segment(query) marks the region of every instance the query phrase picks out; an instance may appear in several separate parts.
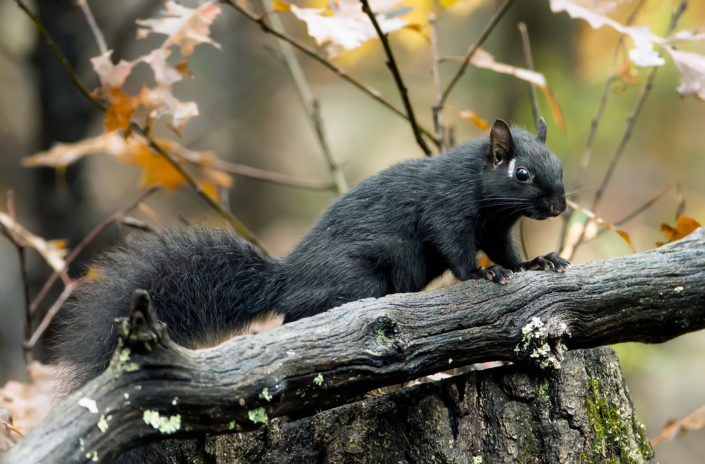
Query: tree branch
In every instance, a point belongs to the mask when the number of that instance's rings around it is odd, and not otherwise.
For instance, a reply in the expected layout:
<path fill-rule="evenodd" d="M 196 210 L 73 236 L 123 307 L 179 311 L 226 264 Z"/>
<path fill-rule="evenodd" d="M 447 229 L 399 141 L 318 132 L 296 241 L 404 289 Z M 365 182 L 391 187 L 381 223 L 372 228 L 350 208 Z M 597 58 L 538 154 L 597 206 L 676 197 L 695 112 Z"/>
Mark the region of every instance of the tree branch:
<path fill-rule="evenodd" d="M 415 115 L 408 95 L 408 90 L 404 83 L 397 65 L 392 51 L 389 42 L 387 34 L 382 31 L 374 13 L 370 8 L 368 0 L 361 0 L 363 10 L 367 15 L 376 31 L 383 45 L 387 58 L 387 65 L 393 76 L 406 110 L 407 117 L 410 123 L 417 142 L 427 156 L 431 156 L 431 152 L 422 136 L 416 121 Z"/>
<path fill-rule="evenodd" d="M 457 72 L 444 92 L 440 101 L 437 106 L 439 109 L 443 107 L 450 93 L 459 79 L 464 73 L 473 55 L 484 43 L 513 2 L 515 0 L 505 0 L 504 3 L 491 19 L 479 39 L 468 51 L 460 68 Z"/>
<path fill-rule="evenodd" d="M 701 228 L 684 239 L 658 249 L 626 257 L 577 265 L 566 273 L 528 272 L 516 275 L 509 285 L 501 286 L 483 281 L 469 281 L 438 291 L 394 295 L 351 303 L 323 314 L 291 323 L 260 335 L 236 337 L 215 348 L 193 351 L 181 348 L 169 340 L 150 303 L 146 292 L 136 292 L 129 318 L 117 323 L 123 347 L 117 351 L 108 370 L 57 406 L 29 435 L 6 455 L 6 464 L 57 463 L 89 463 L 93 458 L 106 463 L 122 450 L 155 441 L 254 429 L 268 418 L 331 408 L 370 389 L 477 362 L 500 360 L 533 363 L 549 369 L 560 364 L 564 347 L 575 349 L 629 341 L 659 343 L 705 327 L 705 229 Z"/>
<path fill-rule="evenodd" d="M 252 21 L 257 23 L 265 32 L 270 33 L 281 39 L 286 41 L 311 58 L 317 61 L 343 79 L 369 95 L 377 101 L 385 106 L 400 116 L 408 120 L 408 116 L 400 109 L 383 97 L 380 92 L 358 81 L 326 59 L 318 55 L 315 49 L 309 47 L 286 33 L 280 32 L 267 25 L 262 18 L 231 0 L 223 0 L 223 2 L 229 5 Z M 419 125 L 419 130 L 426 135 L 438 146 L 440 142 L 435 137 L 431 131 Z"/>

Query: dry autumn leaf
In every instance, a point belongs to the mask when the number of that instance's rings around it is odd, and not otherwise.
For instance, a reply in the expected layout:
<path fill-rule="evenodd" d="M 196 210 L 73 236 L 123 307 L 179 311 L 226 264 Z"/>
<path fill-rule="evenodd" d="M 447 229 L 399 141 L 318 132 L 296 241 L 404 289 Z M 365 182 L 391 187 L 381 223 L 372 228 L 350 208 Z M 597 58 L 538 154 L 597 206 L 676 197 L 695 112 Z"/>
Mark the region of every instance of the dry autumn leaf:
<path fill-rule="evenodd" d="M 34 361 L 27 367 L 31 380 L 30 385 L 15 381 L 8 381 L 0 391 L 0 408 L 5 408 L 11 413 L 14 426 L 20 431 L 25 434 L 31 430 L 51 409 L 54 404 L 55 394 L 60 382 L 57 368 Z"/>
<path fill-rule="evenodd" d="M 545 77 L 542 73 L 501 63 L 495 61 L 493 56 L 489 53 L 480 48 L 475 52 L 470 61 L 470 63 L 477 67 L 492 70 L 496 72 L 511 75 L 517 78 L 534 84 L 545 94 L 549 102 L 553 117 L 562 132 L 565 132 L 565 125 L 562 113 L 558 102 L 549 86 Z M 456 61 L 463 61 L 465 57 L 450 57 L 449 60 Z"/>
<path fill-rule="evenodd" d="M 274 6 L 278 11 L 290 11 L 299 19 L 306 22 L 309 35 L 315 39 L 318 45 L 326 46 L 325 50 L 329 58 L 333 58 L 346 51 L 357 48 L 369 40 L 378 36 L 369 18 L 362 10 L 362 6 L 359 0 L 339 0 L 330 2 L 330 9 L 301 8 L 278 0 Z M 376 17 L 382 31 L 387 34 L 401 29 L 409 25 L 408 21 L 400 18 L 415 9 L 403 5 L 397 6 L 400 0 L 370 0 L 369 4 Z"/>
<path fill-rule="evenodd" d="M 31 233 L 10 217 L 10 215 L 0 212 L 0 224 L 8 231 L 12 234 L 17 234 L 29 246 L 37 250 L 50 266 L 58 273 L 62 273 L 66 266 L 64 259 L 68 252 L 65 240 L 45 240 Z"/>
<path fill-rule="evenodd" d="M 678 218 L 676 227 L 673 227 L 665 223 L 662 223 L 661 230 L 667 238 L 669 242 L 657 242 L 657 247 L 663 246 L 666 243 L 670 243 L 682 239 L 697 229 L 702 226 L 698 222 L 691 218 L 684 216 L 679 216 Z"/>
<path fill-rule="evenodd" d="M 455 108 L 448 106 L 444 106 L 443 109 L 447 110 L 476 125 L 476 126 L 487 133 L 489 126 L 488 122 L 480 118 L 477 112 L 470 110 L 459 110 Z"/>
<path fill-rule="evenodd" d="M 676 437 L 682 437 L 690 430 L 696 430 L 705 427 L 705 407 L 704 405 L 681 420 L 668 424 L 657 437 L 651 440 L 651 445 L 654 446 L 660 441 L 664 439 L 669 441 Z"/>
<path fill-rule="evenodd" d="M 167 17 L 156 19 L 139 20 L 135 21 L 141 27 L 138 31 L 138 38 L 142 38 L 152 33 L 168 35 L 167 39 L 160 48 L 164 50 L 174 45 L 180 47 L 181 53 L 181 60 L 177 68 L 182 70 L 182 74 L 188 75 L 188 60 L 197 45 L 207 42 L 220 50 L 221 46 L 210 38 L 210 27 L 216 17 L 222 12 L 217 0 L 210 0 L 193 9 L 180 5 L 174 1 L 170 0 L 165 3 L 166 10 L 163 14 Z"/>
<path fill-rule="evenodd" d="M 96 137 L 69 144 L 57 144 L 49 150 L 23 159 L 23 165 L 30 167 L 44 166 L 58 168 L 64 167 L 87 155 L 103 153 L 117 157 L 122 161 L 143 167 L 142 186 L 163 185 L 167 190 L 172 191 L 187 181 L 172 164 L 161 155 L 152 151 L 147 141 L 133 134 L 126 139 L 115 133 L 107 133 Z M 219 199 L 218 187 L 230 187 L 234 184 L 231 176 L 215 168 L 216 156 L 210 151 L 200 152 L 189 150 L 176 142 L 158 138 L 157 143 L 169 153 L 176 157 L 182 166 L 190 165 L 195 167 L 197 174 L 195 178 L 197 182 L 211 198 Z"/>
<path fill-rule="evenodd" d="M 681 31 L 666 39 L 653 34 L 647 26 L 625 26 L 605 16 L 605 9 L 599 7 L 601 3 L 611 3 L 595 0 L 550 0 L 550 5 L 553 12 L 565 11 L 573 18 L 585 19 L 593 29 L 598 29 L 605 25 L 613 28 L 623 34 L 627 35 L 632 39 L 635 48 L 629 51 L 629 57 L 636 66 L 643 67 L 664 65 L 665 61 L 653 47 L 657 46 L 664 49 L 670 54 L 681 74 L 681 83 L 677 90 L 681 96 L 693 95 L 701 101 L 705 101 L 705 56 L 690 52 L 679 51 L 667 44 L 674 43 L 705 40 L 705 34 L 700 31 Z"/>
<path fill-rule="evenodd" d="M 596 215 L 592 212 L 580 206 L 574 202 L 570 200 L 566 200 L 568 205 L 569 206 L 574 209 L 580 211 L 584 214 L 590 219 L 594 221 L 598 224 L 602 225 L 613 231 L 622 237 L 629 246 L 632 252 L 636 252 L 631 242 L 629 235 L 625 232 L 615 227 L 611 224 L 605 221 L 601 218 Z"/>

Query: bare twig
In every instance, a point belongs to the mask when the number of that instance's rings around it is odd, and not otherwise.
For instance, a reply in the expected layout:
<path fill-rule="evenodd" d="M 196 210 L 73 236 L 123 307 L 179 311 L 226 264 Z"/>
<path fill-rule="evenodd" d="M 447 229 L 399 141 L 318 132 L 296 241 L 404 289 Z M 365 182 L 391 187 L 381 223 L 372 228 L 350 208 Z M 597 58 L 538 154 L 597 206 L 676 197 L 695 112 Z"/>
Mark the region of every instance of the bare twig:
<path fill-rule="evenodd" d="M 23 345 L 24 349 L 28 351 L 32 350 L 36 345 L 40 338 L 49 326 L 53 319 L 62 307 L 65 302 L 76 288 L 80 285 L 80 280 L 76 281 L 72 281 L 69 285 L 67 285 L 56 301 L 48 311 L 34 333 L 26 339 Z"/>
<path fill-rule="evenodd" d="M 517 25 L 521 34 L 524 54 L 527 67 L 527 69 L 534 71 L 533 57 L 532 57 L 530 41 L 527 28 L 525 23 L 521 22 Z M 538 129 L 540 115 L 536 95 L 534 83 L 529 83 L 529 91 L 531 106 L 535 124 L 535 128 Z"/>
<path fill-rule="evenodd" d="M 383 97 L 380 92 L 367 86 L 359 81 L 353 78 L 343 70 L 339 68 L 329 61 L 318 55 L 315 49 L 307 46 L 301 42 L 287 34 L 275 30 L 263 21 L 262 18 L 236 3 L 232 0 L 222 0 L 227 4 L 252 21 L 257 23 L 264 31 L 288 42 L 296 48 L 311 58 L 317 61 L 343 79 L 369 95 L 377 101 L 391 110 L 398 115 L 408 120 L 408 116 L 399 108 L 394 105 Z M 440 142 L 433 136 L 433 132 L 419 125 L 420 131 L 430 138 L 438 146 Z"/>
<path fill-rule="evenodd" d="M 532 56 L 528 31 L 524 23 L 520 22 L 518 25 L 521 35 L 526 64 L 528 69 L 532 71 L 534 70 L 533 60 Z M 534 84 L 529 82 L 529 93 L 531 106 L 535 124 L 535 128 L 538 132 L 539 120 L 540 117 Z M 530 259 L 527 250 L 526 241 L 524 231 L 524 218 L 520 218 L 520 242 L 526 260 Z M 564 222 L 568 222 L 564 215 L 563 217 Z"/>
<path fill-rule="evenodd" d="M 102 54 L 106 53 L 108 50 L 106 42 L 102 32 L 99 27 L 91 10 L 86 0 L 77 0 L 77 4 L 79 5 L 83 12 L 91 30 L 94 36 L 100 52 Z"/>
<path fill-rule="evenodd" d="M 119 220 L 125 215 L 144 201 L 160 188 L 158 187 L 153 187 L 139 195 L 138 199 L 125 206 L 96 226 L 71 252 L 65 259 L 66 266 L 65 273 L 68 268 L 68 266 L 88 244 L 107 228 L 111 224 Z M 54 272 L 46 282 L 33 302 L 30 307 L 30 314 L 33 316 L 51 287 L 59 276 L 58 272 Z"/>
<path fill-rule="evenodd" d="M 29 284 L 26 266 L 26 260 L 25 245 L 22 239 L 15 230 L 11 235 L 10 231 L 6 231 L 3 226 L 3 232 L 14 245 L 18 253 L 19 262 L 25 303 L 25 324 L 24 331 L 25 340 L 28 340 L 32 332 L 32 316 L 30 312 L 30 299 Z M 16 215 L 14 191 L 9 189 L 7 199 L 8 209 L 8 213 L 16 225 Z M 25 363 L 28 364 L 32 361 L 31 351 L 24 349 L 24 355 Z"/>
<path fill-rule="evenodd" d="M 96 106 L 103 110 L 107 110 L 107 103 L 99 99 L 92 96 L 80 79 L 67 59 L 53 40 L 51 36 L 44 26 L 39 17 L 21 0 L 14 0 L 17 4 L 28 16 L 33 22 L 46 43 L 60 62 L 68 74 L 79 91 L 85 96 Z"/>
<path fill-rule="evenodd" d="M 649 93 L 653 87 L 655 76 L 659 67 L 653 66 L 649 74 L 646 84 L 643 89 L 628 120 L 628 124 L 603 180 L 598 190 L 595 194 L 591 210 L 595 212 L 615 170 L 617 164 L 630 138 L 637 118 Z M 683 0 L 676 11 L 674 13 L 666 36 L 670 36 L 674 31 L 678 21 L 688 4 L 689 0 Z"/>
<path fill-rule="evenodd" d="M 595 137 L 599 122 L 604 111 L 611 86 L 616 74 L 616 68 L 619 55 L 625 40 L 625 36 L 623 33 L 620 37 L 612 59 L 607 78 L 605 82 L 599 102 L 596 114 L 591 123 L 590 131 L 586 142 L 586 146 L 581 161 L 580 168 L 577 179 L 578 185 L 582 182 L 586 168 L 590 158 L 592 145 Z M 624 24 L 629 27 L 635 20 L 638 13 L 647 0 L 641 0 Z M 577 200 L 577 194 L 572 199 Z"/>
<path fill-rule="evenodd" d="M 184 178 L 187 182 L 195 191 L 200 196 L 219 214 L 224 218 L 247 240 L 259 248 L 265 255 L 269 254 L 266 250 L 253 234 L 233 215 L 227 211 L 219 204 L 207 195 L 204 191 L 187 171 L 165 150 L 161 147 L 150 137 L 145 132 L 142 128 L 133 121 L 131 121 L 131 129 L 135 132 L 145 137 L 148 141 L 151 148 L 166 159 Z M 104 110 L 107 110 L 107 104 L 101 100 L 95 98 L 88 92 L 63 54 L 58 48 L 38 17 L 20 0 L 15 0 L 20 7 L 32 19 L 47 43 L 51 48 L 68 73 L 79 90 L 97 106 Z"/>
<path fill-rule="evenodd" d="M 594 196 L 591 212 L 595 212 L 608 185 L 624 150 L 630 138 L 637 119 L 648 95 L 653 87 L 654 80 L 659 67 L 653 66 L 648 76 L 647 80 L 628 119 L 627 126 L 601 184 Z M 680 4 L 672 16 L 670 24 L 666 36 L 670 36 L 675 29 L 678 21 L 687 7 L 689 0 L 682 0 Z M 570 259 L 577 249 L 584 242 L 587 227 L 583 227 L 580 237 L 573 248 L 571 255 L 567 258 Z"/>
<path fill-rule="evenodd" d="M 322 190 L 331 190 L 336 188 L 336 184 L 332 182 L 304 179 L 291 176 L 240 164 L 233 163 L 217 159 L 212 160 L 212 167 L 217 170 L 248 178 L 279 185 L 304 189 L 321 191 Z"/>
<path fill-rule="evenodd" d="M 682 187 L 679 183 L 677 186 L 677 194 L 676 194 L 678 206 L 676 212 L 676 218 L 675 216 L 676 222 L 680 216 L 685 212 L 686 205 L 686 201 L 684 196 L 683 194 Z"/>
<path fill-rule="evenodd" d="M 672 185 L 658 191 L 646 202 L 642 204 L 629 213 L 625 216 L 619 220 L 613 223 L 614 226 L 619 226 L 631 220 L 649 208 L 654 204 L 668 192 L 673 186 Z M 582 243 L 586 243 L 601 235 L 609 229 L 603 228 L 592 238 L 584 239 Z"/>
<path fill-rule="evenodd" d="M 144 232 L 148 232 L 150 233 L 155 232 L 154 228 L 145 222 L 130 216 L 126 215 L 120 218 L 118 222 L 119 225 L 123 225 L 134 228 L 140 230 Z"/>
<path fill-rule="evenodd" d="M 504 3 L 491 19 L 477 42 L 472 46 L 470 48 L 460 68 L 457 72 L 444 92 L 440 101 L 436 107 L 442 107 L 457 82 L 464 73 L 471 59 L 477 50 L 480 48 L 501 19 L 513 2 L 515 0 L 505 0 Z"/>
<path fill-rule="evenodd" d="M 213 209 L 221 216 L 226 219 L 241 236 L 261 250 L 265 255 L 269 255 L 268 252 L 251 231 L 238 219 L 231 213 L 224 209 L 222 205 L 209 196 L 205 191 L 186 170 L 174 157 L 158 144 L 135 122 L 131 122 L 130 126 L 133 131 L 146 139 L 151 149 L 167 160 L 182 176 L 196 193 Z"/>
<path fill-rule="evenodd" d="M 309 122 L 314 130 L 318 141 L 327 163 L 336 187 L 338 194 L 343 194 L 349 189 L 348 185 L 340 166 L 336 161 L 333 156 L 328 143 L 323 122 L 320 115 L 320 108 L 318 102 L 314 97 L 309 87 L 302 69 L 294 53 L 292 45 L 282 38 L 278 38 L 284 60 L 288 67 L 307 113 Z M 284 33 L 284 27 L 279 16 L 275 14 L 268 17 L 272 25 L 272 29 Z M 262 4 L 265 10 L 265 14 L 275 11 L 272 6 L 271 1 L 267 0 L 262 0 Z"/>
<path fill-rule="evenodd" d="M 436 132 L 436 137 L 440 142 L 440 147 L 441 153 L 446 151 L 443 120 L 441 111 L 442 107 L 441 102 L 443 94 L 440 73 L 439 59 L 440 57 L 438 46 L 437 19 L 435 13 L 431 13 L 429 20 L 431 31 L 432 70 L 435 89 L 436 89 L 436 105 L 433 109 L 433 116 L 434 128 Z"/>
<path fill-rule="evenodd" d="M 363 11 L 367 14 L 383 45 L 387 58 L 387 65 L 393 76 L 406 110 L 407 115 L 415 137 L 418 144 L 427 156 L 431 156 L 431 152 L 426 143 L 417 124 L 415 116 L 408 94 L 408 90 L 405 86 L 389 43 L 388 36 L 381 29 L 374 13 L 370 8 L 368 0 L 361 0 Z"/>

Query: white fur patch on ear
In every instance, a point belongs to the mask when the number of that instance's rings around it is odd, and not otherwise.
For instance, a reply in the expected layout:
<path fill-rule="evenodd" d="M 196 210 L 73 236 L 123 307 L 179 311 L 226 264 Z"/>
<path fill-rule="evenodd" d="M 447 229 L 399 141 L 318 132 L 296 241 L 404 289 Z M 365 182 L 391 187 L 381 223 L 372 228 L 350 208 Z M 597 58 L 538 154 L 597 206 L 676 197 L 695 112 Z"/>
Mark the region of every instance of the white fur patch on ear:
<path fill-rule="evenodd" d="M 513 177 L 513 173 L 515 166 L 516 162 L 514 159 L 510 161 L 508 168 L 508 175 L 511 179 Z"/>

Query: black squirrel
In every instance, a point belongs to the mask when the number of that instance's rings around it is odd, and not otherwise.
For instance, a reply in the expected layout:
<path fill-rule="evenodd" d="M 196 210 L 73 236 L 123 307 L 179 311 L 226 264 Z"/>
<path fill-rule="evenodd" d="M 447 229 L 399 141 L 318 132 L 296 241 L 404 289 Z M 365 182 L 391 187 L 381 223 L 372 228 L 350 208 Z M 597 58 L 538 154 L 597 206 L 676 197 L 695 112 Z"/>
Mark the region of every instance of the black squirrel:
<path fill-rule="evenodd" d="M 531 269 L 565 271 L 570 263 L 553 253 L 522 262 L 511 237 L 511 227 L 521 215 L 540 220 L 562 214 L 566 208 L 561 163 L 546 145 L 546 123 L 541 118 L 537 137 L 520 128 L 509 129 L 504 121 L 496 120 L 489 137 L 471 141 L 442 156 L 404 161 L 360 182 L 357 186 L 333 202 L 310 231 L 289 255 L 279 258 L 267 258 L 246 241 L 223 230 L 199 227 L 179 228 L 130 240 L 126 247 L 106 254 L 95 268 L 97 277 L 87 280 L 67 308 L 54 357 L 66 367 L 72 389 L 79 387 L 105 370 L 117 346 L 118 338 L 113 326 L 115 318 L 126 316 L 134 290 L 148 289 L 159 318 L 165 323 L 172 341 L 185 346 L 208 346 L 222 342 L 255 320 L 273 314 L 284 315 L 284 323 L 315 315 L 351 301 L 394 293 L 418 291 L 449 268 L 460 281 L 481 277 L 504 285 L 514 273 Z M 477 266 L 476 252 L 482 249 L 495 264 L 486 269 Z"/>

